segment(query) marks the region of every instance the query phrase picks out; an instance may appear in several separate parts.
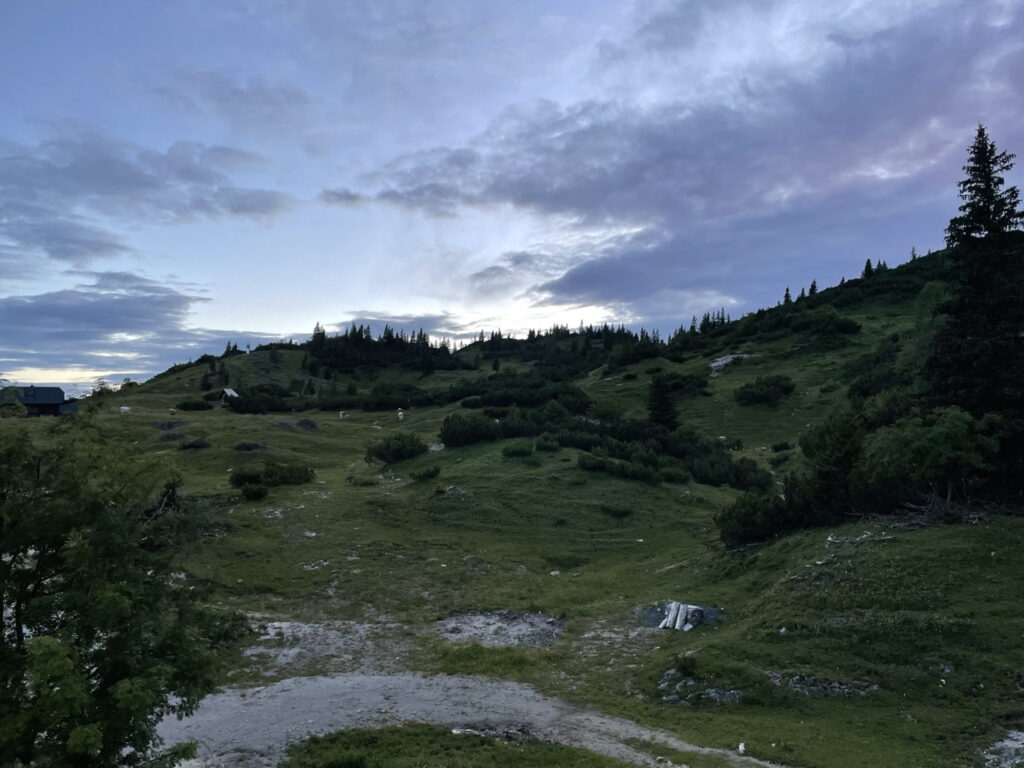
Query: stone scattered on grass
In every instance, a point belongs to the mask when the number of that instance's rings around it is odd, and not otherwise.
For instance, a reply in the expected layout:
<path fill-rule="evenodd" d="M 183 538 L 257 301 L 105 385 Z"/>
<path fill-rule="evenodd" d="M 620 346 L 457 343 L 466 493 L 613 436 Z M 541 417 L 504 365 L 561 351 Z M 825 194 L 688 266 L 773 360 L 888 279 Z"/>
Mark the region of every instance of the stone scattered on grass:
<path fill-rule="evenodd" d="M 841 697 L 855 696 L 863 696 L 879 690 L 879 685 L 860 681 L 841 682 L 837 681 L 822 680 L 810 675 L 789 675 L 769 670 L 766 674 L 774 685 L 787 688 L 804 695 L 817 695 Z"/>
<path fill-rule="evenodd" d="M 679 669 L 673 668 L 666 671 L 657 687 L 658 691 L 662 692 L 661 701 L 666 704 L 674 704 L 684 706 L 695 706 L 707 704 L 713 704 L 717 705 L 739 703 L 742 699 L 742 692 L 737 689 L 730 689 L 715 687 L 704 687 L 705 683 L 695 676 L 685 674 Z"/>
<path fill-rule="evenodd" d="M 443 442 L 440 442 L 429 445 L 429 451 L 438 452 L 444 450 L 446 446 Z"/>
<path fill-rule="evenodd" d="M 543 613 L 531 613 L 503 610 L 488 612 L 473 612 L 457 614 L 436 623 L 438 631 L 447 639 L 463 642 L 475 642 L 488 647 L 533 646 L 545 646 L 554 643 L 564 632 L 564 621 Z"/>
<path fill-rule="evenodd" d="M 453 485 L 447 487 L 443 492 L 443 496 L 447 498 L 457 498 L 465 496 L 466 492 L 461 488 L 457 486 Z"/>

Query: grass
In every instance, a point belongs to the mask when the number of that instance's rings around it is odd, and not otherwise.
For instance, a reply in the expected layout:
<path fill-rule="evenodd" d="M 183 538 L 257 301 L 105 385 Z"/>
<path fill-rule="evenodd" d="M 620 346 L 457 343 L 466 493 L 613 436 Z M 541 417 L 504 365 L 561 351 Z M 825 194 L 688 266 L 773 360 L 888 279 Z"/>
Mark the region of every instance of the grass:
<path fill-rule="evenodd" d="M 620 768 L 627 764 L 580 749 L 556 745 L 529 738 L 515 737 L 505 740 L 470 733 L 454 734 L 448 729 L 421 725 L 375 729 L 354 729 L 311 739 L 291 749 L 287 760 L 281 764 L 281 768 L 474 768 L 490 765 L 506 768 Z"/>

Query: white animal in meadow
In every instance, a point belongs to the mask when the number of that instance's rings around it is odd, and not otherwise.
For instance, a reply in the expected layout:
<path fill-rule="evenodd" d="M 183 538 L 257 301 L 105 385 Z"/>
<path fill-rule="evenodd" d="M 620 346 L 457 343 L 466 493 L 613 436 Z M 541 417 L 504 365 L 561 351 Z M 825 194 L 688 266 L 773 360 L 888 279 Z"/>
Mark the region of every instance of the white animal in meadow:
<path fill-rule="evenodd" d="M 399 408 L 397 412 L 397 417 L 400 422 L 404 419 L 405 415 L 404 411 L 400 408 Z"/>
<path fill-rule="evenodd" d="M 176 409 L 174 408 L 169 408 L 167 413 L 171 416 L 175 416 L 176 414 Z"/>
<path fill-rule="evenodd" d="M 348 419 L 350 414 L 346 411 L 340 411 L 339 413 L 339 417 L 341 420 Z"/>
<path fill-rule="evenodd" d="M 120 406 L 119 409 L 120 414 L 123 415 L 131 414 L 132 410 L 131 407 L 124 406 Z"/>

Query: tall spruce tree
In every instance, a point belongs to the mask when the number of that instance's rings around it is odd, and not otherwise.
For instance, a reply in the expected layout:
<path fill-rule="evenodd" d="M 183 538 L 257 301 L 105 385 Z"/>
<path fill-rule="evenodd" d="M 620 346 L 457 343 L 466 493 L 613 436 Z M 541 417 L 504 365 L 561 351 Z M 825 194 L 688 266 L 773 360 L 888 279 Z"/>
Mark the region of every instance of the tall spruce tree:
<path fill-rule="evenodd" d="M 958 183 L 959 195 L 963 202 L 959 207 L 960 215 L 951 219 L 946 230 L 946 244 L 952 248 L 964 244 L 972 240 L 1001 234 L 1020 227 L 1024 220 L 1024 213 L 1019 210 L 1019 192 L 1015 185 L 1004 189 L 1005 181 L 1003 174 L 1012 169 L 1015 155 L 1004 151 L 1000 152 L 989 138 L 983 125 L 979 124 L 974 141 L 968 149 L 968 162 L 962 167 L 967 177 Z"/>
<path fill-rule="evenodd" d="M 648 393 L 648 416 L 651 423 L 660 425 L 671 431 L 676 429 L 679 425 L 678 418 L 678 412 L 674 402 L 672 384 L 668 378 L 662 375 L 655 375 L 651 382 Z"/>
<path fill-rule="evenodd" d="M 947 229 L 948 300 L 937 309 L 939 328 L 925 369 L 931 406 L 957 405 L 976 416 L 994 412 L 1004 421 L 1004 437 L 1000 452 L 1004 460 L 998 471 L 1015 486 L 1024 488 L 1024 234 L 1015 231 L 1023 220 L 1017 188 L 1003 189 L 1005 182 L 1002 174 L 1013 168 L 1013 154 L 998 152 L 981 125 L 974 142 L 968 150 L 967 177 L 958 184 L 963 203 Z"/>

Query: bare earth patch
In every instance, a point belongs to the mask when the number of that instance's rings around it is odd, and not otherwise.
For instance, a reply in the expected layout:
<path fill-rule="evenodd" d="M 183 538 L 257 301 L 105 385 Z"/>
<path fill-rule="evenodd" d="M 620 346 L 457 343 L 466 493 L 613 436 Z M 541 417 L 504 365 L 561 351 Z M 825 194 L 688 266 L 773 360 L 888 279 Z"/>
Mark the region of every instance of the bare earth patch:
<path fill-rule="evenodd" d="M 167 745 L 193 739 L 198 742 L 199 757 L 208 765 L 241 768 L 271 768 L 283 758 L 287 745 L 311 736 L 348 728 L 369 727 L 408 722 L 421 722 L 480 732 L 513 730 L 543 740 L 584 748 L 640 766 L 665 766 L 665 761 L 631 746 L 630 742 L 655 742 L 681 751 L 717 756 L 730 765 L 746 768 L 773 768 L 773 764 L 718 749 L 700 748 L 666 733 L 630 721 L 580 709 L 540 694 L 528 685 L 474 677 L 438 676 L 428 677 L 412 674 L 377 675 L 352 674 L 329 677 L 288 678 L 264 687 L 228 690 L 205 698 L 193 716 L 179 720 L 172 717 L 162 721 L 157 730 Z"/>
<path fill-rule="evenodd" d="M 308 623 L 293 621 L 256 621 L 253 625 L 260 634 L 256 643 L 245 650 L 245 655 L 258 664 L 263 675 L 273 677 L 314 672 L 319 673 L 353 672 L 370 673 L 393 672 L 403 668 L 402 661 L 410 646 L 402 634 L 402 625 L 393 623 L 370 623 L 351 621 L 335 621 L 319 623 Z"/>
<path fill-rule="evenodd" d="M 487 647 L 534 646 L 545 646 L 553 643 L 564 633 L 564 622 L 548 614 L 499 610 L 491 612 L 475 612 L 458 614 L 437 622 L 437 630 L 445 639 L 456 642 L 475 642 Z"/>

